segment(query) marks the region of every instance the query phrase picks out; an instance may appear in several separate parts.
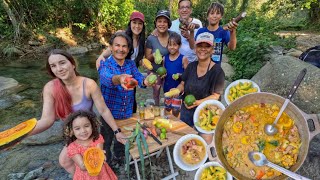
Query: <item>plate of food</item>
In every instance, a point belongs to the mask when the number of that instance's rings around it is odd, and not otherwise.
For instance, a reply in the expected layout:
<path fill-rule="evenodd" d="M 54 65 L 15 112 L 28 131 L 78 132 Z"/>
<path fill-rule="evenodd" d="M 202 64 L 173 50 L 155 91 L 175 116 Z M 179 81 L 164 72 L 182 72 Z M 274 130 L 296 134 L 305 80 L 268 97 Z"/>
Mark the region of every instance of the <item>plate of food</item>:
<path fill-rule="evenodd" d="M 194 124 L 197 130 L 202 133 L 208 134 L 212 134 L 215 132 L 215 128 L 222 113 L 225 108 L 225 107 L 220 101 L 214 100 L 207 100 L 203 102 L 196 108 L 193 118 Z"/>
<path fill-rule="evenodd" d="M 210 180 L 214 179 L 225 180 L 231 180 L 233 179 L 230 173 L 227 172 L 218 162 L 212 161 L 213 162 L 208 162 L 201 166 L 197 171 L 195 175 L 195 180 Z"/>
<path fill-rule="evenodd" d="M 224 98 L 226 102 L 228 105 L 230 104 L 237 99 L 247 94 L 258 92 L 260 92 L 260 89 L 258 85 L 253 81 L 246 79 L 241 79 L 237 80 L 228 85 L 224 93 Z"/>
<path fill-rule="evenodd" d="M 176 143 L 174 147 L 173 154 L 174 160 L 177 166 L 186 171 L 192 171 L 197 169 L 206 162 L 207 158 L 208 158 L 207 151 L 207 145 L 204 139 L 201 137 L 197 135 L 193 134 L 187 134 L 189 135 L 182 136 Z"/>

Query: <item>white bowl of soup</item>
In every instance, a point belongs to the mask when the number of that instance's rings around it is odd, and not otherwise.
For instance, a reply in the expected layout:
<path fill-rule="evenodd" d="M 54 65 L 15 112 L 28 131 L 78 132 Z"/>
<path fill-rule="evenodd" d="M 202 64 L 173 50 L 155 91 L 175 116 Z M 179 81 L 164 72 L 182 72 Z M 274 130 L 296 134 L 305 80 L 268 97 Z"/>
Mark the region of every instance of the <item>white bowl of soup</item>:
<path fill-rule="evenodd" d="M 183 170 L 188 171 L 192 171 L 197 169 L 206 162 L 207 158 L 208 158 L 207 151 L 207 145 L 204 139 L 201 137 L 197 135 L 193 134 L 189 134 L 180 138 L 176 143 L 174 147 L 173 154 L 174 160 L 177 166 Z"/>
<path fill-rule="evenodd" d="M 247 94 L 258 92 L 260 92 L 260 89 L 258 85 L 253 81 L 246 79 L 241 79 L 237 80 L 228 85 L 224 93 L 224 98 L 225 100 L 228 105 L 230 104 L 237 99 Z"/>
<path fill-rule="evenodd" d="M 208 162 L 201 166 L 197 171 L 195 175 L 195 180 L 203 180 L 220 179 L 231 180 L 233 179 L 230 173 L 227 172 L 226 169 L 217 162 L 215 161 L 211 161 L 213 162 Z"/>
<path fill-rule="evenodd" d="M 203 102 L 196 108 L 193 118 L 194 124 L 197 130 L 202 133 L 207 134 L 212 134 L 215 132 L 215 128 L 225 107 L 220 101 L 214 100 L 207 100 Z"/>

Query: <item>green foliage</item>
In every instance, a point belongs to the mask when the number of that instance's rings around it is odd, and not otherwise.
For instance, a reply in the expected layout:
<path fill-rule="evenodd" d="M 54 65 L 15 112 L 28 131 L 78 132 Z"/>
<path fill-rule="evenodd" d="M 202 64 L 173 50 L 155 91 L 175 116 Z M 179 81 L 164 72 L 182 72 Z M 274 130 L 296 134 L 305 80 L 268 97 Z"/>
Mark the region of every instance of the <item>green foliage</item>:
<path fill-rule="evenodd" d="M 237 28 L 237 47 L 235 51 L 228 51 L 228 55 L 230 60 L 230 64 L 235 68 L 235 76 L 231 78 L 235 80 L 242 78 L 250 79 L 265 63 L 264 56 L 267 52 L 268 47 L 273 43 L 271 38 L 274 38 L 273 32 L 272 26 L 268 22 L 261 18 L 257 18 L 255 14 L 250 14 L 245 20 L 241 21 L 241 25 Z"/>
<path fill-rule="evenodd" d="M 133 10 L 133 0 L 102 0 L 100 3 L 100 9 L 98 15 L 98 21 L 104 25 L 107 29 L 108 30 L 114 31 L 119 29 L 123 29 L 128 23 L 128 19 L 130 15 Z"/>
<path fill-rule="evenodd" d="M 148 36 L 154 29 L 154 20 L 158 11 L 164 9 L 168 10 L 168 1 L 159 0 L 147 1 L 141 1 L 135 0 L 134 5 L 135 3 L 135 9 L 141 12 L 145 15 L 145 18 L 146 32 Z M 171 19 L 173 20 L 172 16 Z"/>

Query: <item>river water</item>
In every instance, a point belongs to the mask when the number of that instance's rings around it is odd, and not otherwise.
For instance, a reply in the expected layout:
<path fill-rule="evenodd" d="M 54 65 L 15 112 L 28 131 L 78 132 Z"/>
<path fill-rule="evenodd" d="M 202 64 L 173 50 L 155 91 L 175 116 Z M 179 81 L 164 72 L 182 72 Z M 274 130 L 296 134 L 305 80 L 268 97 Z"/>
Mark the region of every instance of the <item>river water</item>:
<path fill-rule="evenodd" d="M 45 63 L 48 57 L 44 56 L 36 59 L 32 57 L 18 60 L 6 60 L 6 64 L 0 64 L 0 76 L 14 79 L 18 81 L 20 87 L 12 93 L 6 95 L 0 98 L 0 130 L 5 129 L 18 123 L 34 117 L 40 118 L 42 109 L 42 99 L 41 95 L 43 86 L 52 78 L 46 73 L 45 67 Z M 78 70 L 81 75 L 97 80 L 98 76 L 95 66 L 95 61 L 101 51 L 92 51 L 82 55 L 78 55 L 74 56 L 78 63 Z"/>

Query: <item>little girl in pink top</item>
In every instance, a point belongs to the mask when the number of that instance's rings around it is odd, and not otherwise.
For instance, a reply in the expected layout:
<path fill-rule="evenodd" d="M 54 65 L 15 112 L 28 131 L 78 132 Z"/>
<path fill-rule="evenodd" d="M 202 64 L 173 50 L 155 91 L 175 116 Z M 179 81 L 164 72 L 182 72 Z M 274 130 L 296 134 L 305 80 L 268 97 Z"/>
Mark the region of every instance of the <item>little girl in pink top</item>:
<path fill-rule="evenodd" d="M 74 180 L 116 180 L 118 179 L 115 174 L 106 162 L 104 162 L 103 166 L 99 175 L 97 176 L 90 176 L 87 171 L 83 161 L 83 155 L 86 150 L 91 147 L 98 147 L 103 149 L 103 145 L 104 141 L 103 137 L 99 133 L 99 124 L 94 113 L 87 111 L 76 111 L 68 116 L 65 122 L 64 133 L 64 138 L 66 142 L 67 146 L 67 152 L 68 156 L 75 162 L 76 168 L 73 177 Z"/>

